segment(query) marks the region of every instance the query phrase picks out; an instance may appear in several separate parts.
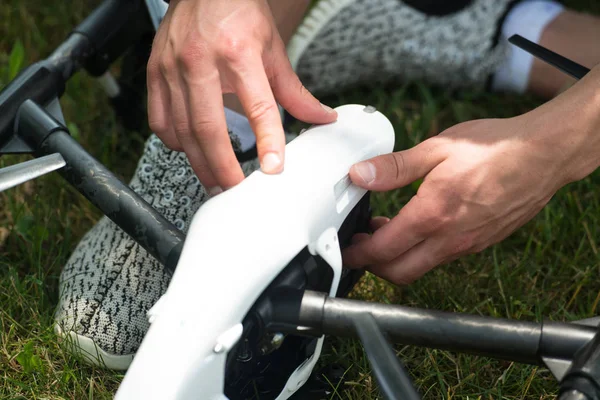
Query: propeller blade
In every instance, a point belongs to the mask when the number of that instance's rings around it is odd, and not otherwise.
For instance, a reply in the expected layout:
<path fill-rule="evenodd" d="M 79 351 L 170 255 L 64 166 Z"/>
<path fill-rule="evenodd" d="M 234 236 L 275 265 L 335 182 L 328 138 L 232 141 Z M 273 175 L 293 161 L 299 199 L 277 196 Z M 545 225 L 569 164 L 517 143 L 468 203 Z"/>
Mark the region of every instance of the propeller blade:
<path fill-rule="evenodd" d="M 415 389 L 409 376 L 386 338 L 374 318 L 370 313 L 363 313 L 356 316 L 353 320 L 353 324 L 367 354 L 374 375 L 377 380 L 383 396 L 389 400 L 419 400 L 420 396 Z"/>
<path fill-rule="evenodd" d="M 0 192 L 2 192 L 13 187 L 51 172 L 64 167 L 66 163 L 62 156 L 58 152 L 50 155 L 45 156 L 21 163 L 0 169 Z"/>
<path fill-rule="evenodd" d="M 509 38 L 509 42 L 534 56 L 558 69 L 574 78 L 579 79 L 583 78 L 591 70 L 550 50 L 533 42 L 530 41 L 519 35 L 514 35 Z"/>

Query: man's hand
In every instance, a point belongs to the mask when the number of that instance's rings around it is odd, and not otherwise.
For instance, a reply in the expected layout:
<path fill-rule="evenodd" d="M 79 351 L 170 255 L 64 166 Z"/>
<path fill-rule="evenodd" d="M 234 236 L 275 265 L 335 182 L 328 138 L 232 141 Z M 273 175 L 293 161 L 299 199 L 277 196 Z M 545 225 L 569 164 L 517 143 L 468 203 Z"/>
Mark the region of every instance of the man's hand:
<path fill-rule="evenodd" d="M 226 126 L 222 95 L 226 93 L 236 93 L 257 137 L 257 148 L 262 170 L 266 173 L 280 173 L 283 167 L 285 140 L 279 112 L 276 101 L 298 119 L 311 123 L 327 123 L 335 121 L 337 116 L 333 110 L 323 106 L 305 89 L 292 69 L 266 0 L 172 0 L 168 11 L 156 35 L 148 67 L 148 103 L 150 127 L 169 148 L 185 152 L 194 170 L 204 186 L 217 191 L 235 186 L 245 177 L 235 157 Z"/>
<path fill-rule="evenodd" d="M 512 119 L 472 121 L 458 125 L 408 150 L 378 157 L 353 166 L 349 175 L 355 184 L 374 191 L 385 191 L 402 187 L 424 177 L 418 192 L 393 219 L 379 217 L 372 220 L 373 235 L 362 234 L 355 236 L 353 245 L 344 252 L 344 263 L 350 267 L 367 267 L 373 273 L 396 284 L 409 284 L 437 265 L 449 262 L 463 255 L 480 251 L 502 240 L 535 216 L 547 203 L 559 188 L 572 181 L 581 179 L 598 167 L 599 152 L 600 80 L 596 70 L 594 78 L 589 78 L 555 100 L 527 114 Z"/>

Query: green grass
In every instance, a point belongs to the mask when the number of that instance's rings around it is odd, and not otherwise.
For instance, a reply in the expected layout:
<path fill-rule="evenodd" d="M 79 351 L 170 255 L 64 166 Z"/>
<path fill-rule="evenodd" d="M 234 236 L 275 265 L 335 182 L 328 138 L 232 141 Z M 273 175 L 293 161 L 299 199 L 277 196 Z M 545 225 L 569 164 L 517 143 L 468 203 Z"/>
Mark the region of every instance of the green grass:
<path fill-rule="evenodd" d="M 399 289 L 368 275 L 353 296 L 369 300 L 508 318 L 540 321 L 544 318 L 558 321 L 579 319 L 597 315 L 600 296 L 598 238 L 600 233 L 600 176 L 595 172 L 591 177 L 563 188 L 537 217 L 501 244 L 436 270 L 407 288 Z M 0 399 L 111 399 L 123 375 L 83 365 L 62 349 L 51 329 L 60 270 L 79 239 L 100 217 L 100 213 L 55 174 L 0 194 Z M 550 399 L 558 387 L 545 369 L 449 352 L 398 346 L 398 354 L 404 361 L 421 392 L 429 399 L 447 398 L 494 399 Z M 512 116 L 538 105 L 536 99 L 467 92 L 453 93 L 415 83 L 401 87 L 373 87 L 326 100 L 332 105 L 355 102 L 374 104 L 391 119 L 397 131 L 397 148 L 406 148 L 458 122 L 476 118 Z M 60 2 L 41 2 L 33 0 L 8 0 L 0 3 L 0 88 L 19 70 L 49 53 L 98 1 Z M 90 77 L 80 74 L 71 80 L 62 101 L 67 121 L 78 139 L 89 151 L 125 180 L 130 179 L 146 134 L 126 131 L 116 123 L 104 95 Z M 361 347 L 355 341 L 332 340 L 322 361 L 339 363 L 347 369 L 345 382 L 332 382 L 332 399 L 377 399 L 378 392 Z M 414 193 L 414 186 L 373 197 L 377 214 L 393 216 Z M 577 9 L 600 13 L 597 1 L 566 1 Z M 0 157 L 0 167 L 28 157 Z"/>

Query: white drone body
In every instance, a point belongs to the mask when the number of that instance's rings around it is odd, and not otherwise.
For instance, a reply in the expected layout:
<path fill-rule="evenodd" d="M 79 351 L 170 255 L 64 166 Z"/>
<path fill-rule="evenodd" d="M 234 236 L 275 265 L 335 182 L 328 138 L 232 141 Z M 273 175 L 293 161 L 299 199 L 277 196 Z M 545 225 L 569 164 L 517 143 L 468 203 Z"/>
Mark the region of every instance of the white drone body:
<path fill-rule="evenodd" d="M 286 146 L 284 173 L 270 176 L 257 170 L 237 186 L 207 201 L 197 212 L 190 227 L 180 259 L 167 291 L 149 313 L 151 325 L 116 395 L 117 400 L 157 399 L 164 400 L 227 400 L 223 393 L 226 356 L 242 335 L 242 321 L 258 298 L 280 272 L 307 246 L 312 255 L 318 254 L 333 268 L 334 274 L 330 295 L 335 295 L 342 271 L 342 261 L 337 233 L 345 219 L 367 191 L 351 184 L 348 173 L 354 163 L 393 151 L 395 132 L 388 119 L 373 108 L 360 105 L 348 105 L 337 108 L 338 120 L 334 123 L 312 127 Z M 287 399 L 306 382 L 319 356 L 323 338 L 319 338 L 314 355 L 304 362 L 290 377 L 278 400 Z"/>

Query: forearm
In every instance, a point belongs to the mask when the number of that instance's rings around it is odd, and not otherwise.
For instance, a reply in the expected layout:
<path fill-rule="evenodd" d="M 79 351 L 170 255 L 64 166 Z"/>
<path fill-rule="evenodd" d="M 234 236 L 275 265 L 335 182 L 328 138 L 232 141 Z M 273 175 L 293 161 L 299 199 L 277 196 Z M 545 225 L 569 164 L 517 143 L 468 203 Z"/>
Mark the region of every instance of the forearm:
<path fill-rule="evenodd" d="M 576 84 L 558 97 L 525 115 L 524 123 L 528 125 L 527 130 L 536 134 L 529 136 L 526 140 L 536 142 L 534 148 L 547 153 L 551 158 L 548 162 L 557 163 L 561 166 L 560 184 L 565 184 L 582 179 L 590 174 L 600 166 L 600 66 L 596 66 L 589 74 Z"/>

